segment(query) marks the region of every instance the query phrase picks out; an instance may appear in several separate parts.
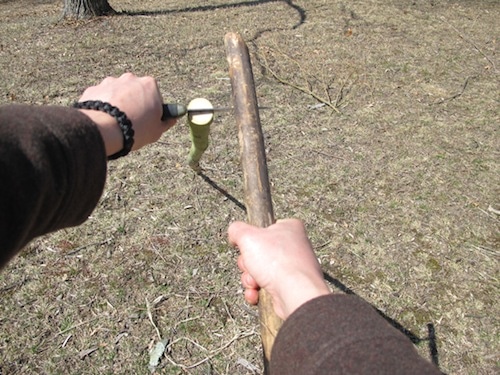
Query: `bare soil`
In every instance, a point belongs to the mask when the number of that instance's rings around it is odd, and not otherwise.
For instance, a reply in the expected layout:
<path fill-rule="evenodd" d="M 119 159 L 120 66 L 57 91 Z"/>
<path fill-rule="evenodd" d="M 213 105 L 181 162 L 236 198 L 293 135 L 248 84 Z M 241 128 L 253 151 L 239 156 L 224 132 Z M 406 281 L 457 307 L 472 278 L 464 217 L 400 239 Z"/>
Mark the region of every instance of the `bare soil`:
<path fill-rule="evenodd" d="M 499 63 L 498 55 L 500 4 L 497 0 L 361 0 L 356 2 L 323 0 L 270 1 L 191 0 L 109 1 L 119 15 L 87 20 L 61 20 L 63 1 L 0 1 L 0 102 L 70 105 L 87 86 L 127 71 L 158 78 L 165 101 L 186 103 L 196 97 L 205 97 L 215 105 L 231 105 L 231 91 L 223 39 L 228 31 L 240 32 L 250 47 L 260 105 L 274 108 L 262 112 L 276 217 L 302 217 L 332 288 L 361 296 L 415 342 L 422 355 L 437 363 L 447 374 L 495 374 L 499 372 L 499 122 Z M 236 124 L 231 114 L 221 114 L 212 125 L 211 144 L 201 162 L 205 178 L 196 174 L 185 164 L 190 144 L 184 119 L 157 143 L 121 160 L 110 162 L 107 185 L 99 204 L 86 224 L 34 240 L 0 275 L 0 374 L 91 374 L 148 373 L 149 351 L 160 339 L 168 339 L 168 349 L 155 372 L 163 374 L 254 374 L 262 371 L 257 311 L 244 303 L 235 262 L 238 253 L 227 245 L 225 232 L 230 221 L 245 219 Z"/>

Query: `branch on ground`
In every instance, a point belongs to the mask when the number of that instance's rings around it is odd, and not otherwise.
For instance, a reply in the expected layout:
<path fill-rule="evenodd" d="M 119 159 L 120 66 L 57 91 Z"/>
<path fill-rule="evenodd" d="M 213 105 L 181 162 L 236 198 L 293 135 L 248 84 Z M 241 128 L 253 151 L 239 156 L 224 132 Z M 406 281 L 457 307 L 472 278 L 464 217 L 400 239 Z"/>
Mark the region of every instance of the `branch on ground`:
<path fill-rule="evenodd" d="M 262 51 L 259 55 L 258 61 L 263 68 L 276 80 L 282 84 L 289 86 L 312 97 L 320 103 L 328 107 L 338 114 L 341 114 L 340 107 L 342 102 L 350 89 L 348 86 L 352 86 L 353 82 L 351 81 L 352 73 L 341 83 L 334 98 L 332 96 L 332 83 L 326 83 L 310 73 L 305 72 L 301 64 L 290 56 L 282 52 L 267 47 L 266 51 Z M 292 61 L 297 67 L 300 72 L 297 76 L 301 76 L 304 81 L 304 84 L 298 84 L 281 76 L 276 70 L 272 68 L 266 55 L 272 53 L 279 54 L 286 59 Z M 320 90 L 316 90 L 312 82 L 311 81 L 319 82 L 322 87 Z M 319 94 L 318 91 L 324 91 L 324 96 Z"/>

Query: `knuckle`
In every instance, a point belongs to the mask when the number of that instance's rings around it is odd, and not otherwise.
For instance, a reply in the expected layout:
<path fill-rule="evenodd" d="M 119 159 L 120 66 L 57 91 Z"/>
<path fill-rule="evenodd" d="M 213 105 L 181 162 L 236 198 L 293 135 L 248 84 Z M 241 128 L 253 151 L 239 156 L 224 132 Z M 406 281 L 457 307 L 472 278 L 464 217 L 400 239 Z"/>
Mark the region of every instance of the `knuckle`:
<path fill-rule="evenodd" d="M 133 79 L 137 77 L 132 73 L 130 72 L 125 72 L 127 73 L 122 74 L 120 78 L 127 79 Z"/>

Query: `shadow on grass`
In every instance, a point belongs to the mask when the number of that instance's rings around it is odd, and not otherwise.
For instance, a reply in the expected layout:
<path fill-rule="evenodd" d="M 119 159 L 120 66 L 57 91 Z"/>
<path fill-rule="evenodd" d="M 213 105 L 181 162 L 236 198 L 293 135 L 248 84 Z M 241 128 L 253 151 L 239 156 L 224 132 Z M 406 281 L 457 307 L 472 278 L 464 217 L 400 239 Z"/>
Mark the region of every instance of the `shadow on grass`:
<path fill-rule="evenodd" d="M 163 10 L 141 11 L 123 11 L 117 14 L 131 16 L 148 16 L 172 14 L 181 13 L 202 12 L 234 8 L 255 6 L 268 3 L 282 2 L 286 4 L 297 12 L 299 16 L 299 22 L 293 26 L 293 29 L 297 28 L 305 22 L 306 18 L 306 11 L 301 7 L 293 3 L 293 0 L 255 0 L 251 1 L 242 1 L 225 4 L 215 5 L 207 5 L 192 7 L 188 7 L 180 9 Z"/>
<path fill-rule="evenodd" d="M 427 341 L 428 343 L 428 347 L 431 360 L 434 365 L 439 368 L 439 358 L 437 346 L 435 328 L 432 323 L 427 323 L 428 336 L 423 338 L 418 337 L 415 333 L 405 327 L 400 323 L 394 319 L 388 316 L 383 312 L 374 306 L 370 304 L 376 311 L 376 312 L 395 328 L 401 332 L 413 342 L 411 343 L 418 344 Z M 354 291 L 337 279 L 336 279 L 325 272 L 323 272 L 324 278 L 334 286 L 346 294 L 352 295 L 359 297 Z"/>
<path fill-rule="evenodd" d="M 244 204 L 242 203 L 228 192 L 228 191 L 221 187 L 215 182 L 202 172 L 197 173 L 202 179 L 232 202 L 239 208 L 242 209 L 246 214 L 246 208 Z"/>

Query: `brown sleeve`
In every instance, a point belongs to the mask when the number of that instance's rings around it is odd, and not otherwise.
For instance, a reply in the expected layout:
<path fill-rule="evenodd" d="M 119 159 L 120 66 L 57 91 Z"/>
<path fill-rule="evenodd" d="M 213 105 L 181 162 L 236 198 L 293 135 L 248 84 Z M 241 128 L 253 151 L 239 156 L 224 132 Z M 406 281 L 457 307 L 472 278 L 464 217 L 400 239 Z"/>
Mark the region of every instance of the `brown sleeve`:
<path fill-rule="evenodd" d="M 271 358 L 271 374 L 300 374 L 304 375 L 321 374 L 376 374 L 380 373 L 393 374 L 442 374 L 437 368 L 418 354 L 410 340 L 390 325 L 367 303 L 355 296 L 333 294 L 312 300 L 299 308 L 285 321 L 275 341 Z"/>
<path fill-rule="evenodd" d="M 37 236 L 66 227 L 80 224 L 86 220 L 96 205 L 102 193 L 106 176 L 106 156 L 103 140 L 95 124 L 86 116 L 74 109 L 61 107 L 47 107 L 20 105 L 0 106 L 0 268 L 30 241 Z"/>

